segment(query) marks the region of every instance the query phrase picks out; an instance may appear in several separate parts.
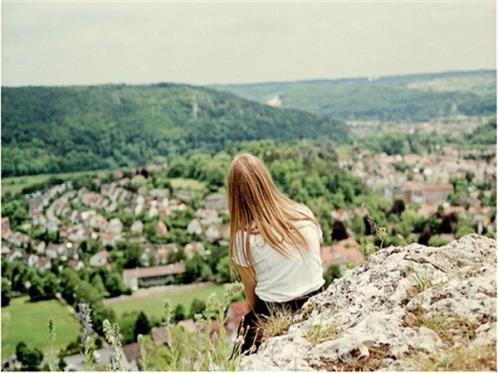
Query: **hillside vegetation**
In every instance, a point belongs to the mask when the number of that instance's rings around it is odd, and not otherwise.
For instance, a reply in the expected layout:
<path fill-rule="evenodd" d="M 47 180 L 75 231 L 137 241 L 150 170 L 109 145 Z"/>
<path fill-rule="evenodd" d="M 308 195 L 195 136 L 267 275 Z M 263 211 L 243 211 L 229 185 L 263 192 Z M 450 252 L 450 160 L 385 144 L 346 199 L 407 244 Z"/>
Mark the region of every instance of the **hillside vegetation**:
<path fill-rule="evenodd" d="M 220 85 L 215 87 L 262 103 L 279 101 L 283 107 L 305 110 L 315 114 L 347 120 L 425 121 L 447 116 L 464 114 L 469 116 L 493 114 L 496 110 L 496 71 L 472 71 L 468 72 L 454 72 L 398 76 L 345 79 L 233 85 Z"/>
<path fill-rule="evenodd" d="M 292 110 L 276 109 L 229 94 L 200 87 L 172 84 L 158 84 L 145 86 L 114 85 L 61 87 L 26 87 L 2 89 L 2 175 L 8 176 L 88 170 L 123 167 L 159 160 L 168 155 L 201 151 L 217 151 L 240 142 L 249 140 L 272 139 L 287 142 L 304 138 L 328 138 L 344 141 L 347 136 L 344 128 L 336 120 L 320 119 L 309 113 Z"/>

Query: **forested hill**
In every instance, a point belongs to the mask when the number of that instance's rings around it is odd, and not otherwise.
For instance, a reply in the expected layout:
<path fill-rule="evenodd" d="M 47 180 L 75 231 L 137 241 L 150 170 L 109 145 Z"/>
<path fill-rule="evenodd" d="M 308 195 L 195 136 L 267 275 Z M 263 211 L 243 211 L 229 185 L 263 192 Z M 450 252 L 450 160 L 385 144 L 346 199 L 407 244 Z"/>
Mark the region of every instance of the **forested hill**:
<path fill-rule="evenodd" d="M 126 85 L 79 86 L 69 87 L 23 87 L 2 89 L 2 176 L 58 172 L 129 166 L 146 163 L 168 155 L 201 151 L 216 151 L 241 141 L 267 139 L 290 141 L 305 138 L 328 138 L 343 141 L 347 138 L 346 130 L 336 120 L 320 118 L 310 113 L 287 109 L 276 109 L 226 93 L 201 87 L 165 83 L 163 84 L 134 86 Z"/>
<path fill-rule="evenodd" d="M 424 121 L 454 115 L 490 115 L 496 112 L 496 71 L 482 70 L 481 71 L 453 72 L 397 76 L 360 78 L 352 79 L 324 80 L 234 85 L 219 85 L 214 88 L 234 93 L 240 96 L 260 102 L 308 111 L 315 114 L 347 120 L 355 120 Z"/>

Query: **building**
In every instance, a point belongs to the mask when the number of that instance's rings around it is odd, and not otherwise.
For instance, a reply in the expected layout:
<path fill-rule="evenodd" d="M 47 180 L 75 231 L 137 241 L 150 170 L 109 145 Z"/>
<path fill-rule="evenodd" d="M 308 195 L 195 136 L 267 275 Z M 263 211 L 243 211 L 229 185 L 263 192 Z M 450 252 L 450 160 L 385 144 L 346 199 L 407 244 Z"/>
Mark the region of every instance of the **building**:
<path fill-rule="evenodd" d="M 9 217 L 2 217 L 1 220 L 1 230 L 2 238 L 3 238 L 7 237 L 10 233 L 10 222 Z"/>
<path fill-rule="evenodd" d="M 227 198 L 226 194 L 220 193 L 212 193 L 205 197 L 204 202 L 206 209 L 225 210 L 228 208 L 227 203 Z"/>
<path fill-rule="evenodd" d="M 322 266 L 325 268 L 331 265 L 338 265 L 343 269 L 350 263 L 357 265 L 365 264 L 365 260 L 357 242 L 354 239 L 350 238 L 348 239 L 342 240 L 332 245 L 323 247 L 321 251 Z"/>
<path fill-rule="evenodd" d="M 166 280 L 166 276 L 182 274 L 186 271 L 185 264 L 184 262 L 178 262 L 178 263 L 145 268 L 127 269 L 123 271 L 123 282 L 129 287 L 134 290 L 138 289 L 140 287 L 147 287 L 159 285 L 163 285 Z"/>
<path fill-rule="evenodd" d="M 89 263 L 92 266 L 98 267 L 105 266 L 108 264 L 109 252 L 105 250 L 102 250 L 94 255 L 90 258 Z"/>
<path fill-rule="evenodd" d="M 246 300 L 242 300 L 231 303 L 228 309 L 227 314 L 227 320 L 225 326 L 226 331 L 228 336 L 232 338 L 235 338 L 240 323 L 244 315 L 249 312 L 249 308 L 248 304 Z"/>
<path fill-rule="evenodd" d="M 421 204 L 424 203 L 438 204 L 446 201 L 451 193 L 452 193 L 454 188 L 452 184 L 422 184 L 410 182 L 405 184 L 402 188 L 395 188 L 395 196 L 399 197 L 409 203 Z"/>

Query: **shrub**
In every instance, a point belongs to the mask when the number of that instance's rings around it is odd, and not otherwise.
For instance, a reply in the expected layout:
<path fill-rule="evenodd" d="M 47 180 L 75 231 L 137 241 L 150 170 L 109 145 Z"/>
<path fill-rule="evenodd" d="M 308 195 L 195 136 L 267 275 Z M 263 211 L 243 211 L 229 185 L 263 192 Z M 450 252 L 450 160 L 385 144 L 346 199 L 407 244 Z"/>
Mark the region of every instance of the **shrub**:
<path fill-rule="evenodd" d="M 475 233 L 474 229 L 472 227 L 468 226 L 463 226 L 459 228 L 455 234 L 455 238 L 458 239 L 459 239 L 466 235 L 470 234 Z"/>

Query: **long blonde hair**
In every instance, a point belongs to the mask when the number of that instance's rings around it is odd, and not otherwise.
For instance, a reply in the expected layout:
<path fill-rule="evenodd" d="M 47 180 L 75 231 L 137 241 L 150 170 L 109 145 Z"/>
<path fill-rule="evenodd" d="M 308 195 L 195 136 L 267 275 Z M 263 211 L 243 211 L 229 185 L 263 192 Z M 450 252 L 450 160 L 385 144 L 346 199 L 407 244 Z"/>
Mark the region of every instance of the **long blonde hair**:
<path fill-rule="evenodd" d="M 296 251 L 301 254 L 308 249 L 305 238 L 296 226 L 297 221 L 308 220 L 318 225 L 317 221 L 296 202 L 280 193 L 276 188 L 270 174 L 262 162 L 251 154 L 244 153 L 235 157 L 231 164 L 228 176 L 228 207 L 230 215 L 230 245 L 229 250 L 230 268 L 233 272 L 233 259 L 236 254 L 236 242 L 243 242 L 243 258 L 249 265 L 254 280 L 253 258 L 250 251 L 250 234 L 260 234 L 265 241 L 275 250 L 288 257 L 294 255 Z M 241 235 L 242 239 L 238 240 L 237 235 Z"/>

